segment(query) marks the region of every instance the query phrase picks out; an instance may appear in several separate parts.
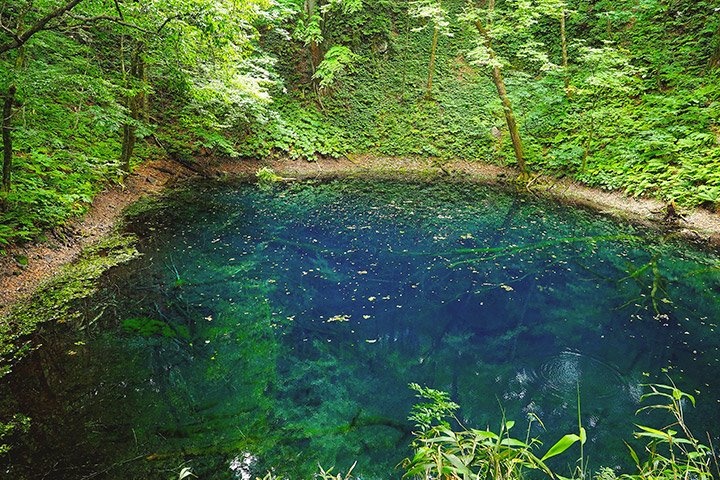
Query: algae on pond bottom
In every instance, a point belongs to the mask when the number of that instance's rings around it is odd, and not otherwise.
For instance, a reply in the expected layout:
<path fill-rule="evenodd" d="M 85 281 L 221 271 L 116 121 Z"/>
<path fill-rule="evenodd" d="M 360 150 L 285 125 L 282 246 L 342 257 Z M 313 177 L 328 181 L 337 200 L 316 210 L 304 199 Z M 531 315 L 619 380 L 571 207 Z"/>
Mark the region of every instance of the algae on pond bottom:
<path fill-rule="evenodd" d="M 685 388 L 699 390 L 697 417 L 718 425 L 720 339 L 714 333 L 720 305 L 717 255 L 654 239 L 644 231 L 582 211 L 465 183 L 339 182 L 281 185 L 270 189 L 199 182 L 163 200 L 164 207 L 133 217 L 128 228 L 138 234 L 144 257 L 118 268 L 102 279 L 102 288 L 82 314 L 99 317 L 94 330 L 47 332 L 48 348 L 6 383 L 7 404 L 22 408 L 35 424 L 30 436 L 19 436 L 5 467 L 20 479 L 49 470 L 73 479 L 121 463 L 124 474 L 142 478 L 166 478 L 166 470 L 189 464 L 202 479 L 226 478 L 248 468 L 259 477 L 267 470 L 305 479 L 321 465 L 343 471 L 358 460 L 355 472 L 366 478 L 399 478 L 398 462 L 409 453 L 411 382 L 447 391 L 460 406 L 459 417 L 470 426 L 495 425 L 503 408 L 508 418 L 540 417 L 549 431 L 532 430 L 549 442 L 576 427 L 575 393 L 579 384 L 591 459 L 597 466 L 630 463 L 622 440 L 630 439 L 641 384 L 662 379 L 666 370 Z M 32 400 L 39 383 L 45 393 Z"/>

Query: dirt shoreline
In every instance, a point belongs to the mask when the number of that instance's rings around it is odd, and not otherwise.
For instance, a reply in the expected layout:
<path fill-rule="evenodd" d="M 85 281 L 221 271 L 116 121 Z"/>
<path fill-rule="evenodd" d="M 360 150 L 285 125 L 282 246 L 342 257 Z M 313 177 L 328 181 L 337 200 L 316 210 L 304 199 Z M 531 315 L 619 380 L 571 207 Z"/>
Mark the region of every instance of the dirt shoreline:
<path fill-rule="evenodd" d="M 159 193 L 169 186 L 195 176 L 253 178 L 260 167 L 267 166 L 283 177 L 302 179 L 346 176 L 357 177 L 410 177 L 431 178 L 439 176 L 485 184 L 508 185 L 517 174 L 513 169 L 492 165 L 463 161 L 446 162 L 441 165 L 428 159 L 384 158 L 365 156 L 354 156 L 336 160 L 330 159 L 313 162 L 285 160 L 200 160 L 198 172 L 168 160 L 158 160 L 145 163 L 127 178 L 124 187 L 110 187 L 97 196 L 85 217 L 72 222 L 60 231 L 49 233 L 47 242 L 10 248 L 7 255 L 0 258 L 0 317 L 7 313 L 12 304 L 31 295 L 43 281 L 47 280 L 64 265 L 73 261 L 84 248 L 109 234 L 118 223 L 125 208 L 142 197 Z M 535 195 L 554 198 L 564 203 L 588 207 L 608 215 L 672 231 L 686 238 L 715 248 L 720 247 L 720 215 L 702 210 L 683 212 L 684 220 L 679 220 L 676 225 L 668 225 L 663 222 L 666 205 L 658 200 L 630 198 L 618 192 L 608 192 L 590 188 L 569 181 L 537 176 L 526 186 L 517 187 Z M 16 258 L 27 257 L 28 265 L 20 265 Z"/>
<path fill-rule="evenodd" d="M 170 160 L 154 160 L 141 165 L 133 174 L 127 177 L 124 186 L 109 186 L 96 196 L 87 214 L 54 231 L 46 233 L 48 241 L 7 248 L 7 255 L 0 257 L 0 318 L 6 315 L 13 304 L 33 294 L 42 282 L 52 277 L 62 266 L 75 260 L 83 249 L 105 237 L 111 233 L 120 220 L 123 209 L 146 195 L 157 194 L 170 185 L 192 176 L 193 172 Z M 18 262 L 18 258 L 27 258 L 27 265 L 23 266 Z"/>

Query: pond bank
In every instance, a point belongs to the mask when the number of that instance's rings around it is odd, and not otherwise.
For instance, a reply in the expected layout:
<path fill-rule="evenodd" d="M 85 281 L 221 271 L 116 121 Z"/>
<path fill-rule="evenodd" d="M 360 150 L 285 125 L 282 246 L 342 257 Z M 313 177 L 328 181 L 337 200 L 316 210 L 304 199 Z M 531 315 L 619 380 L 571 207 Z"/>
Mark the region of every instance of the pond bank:
<path fill-rule="evenodd" d="M 56 274 L 62 266 L 76 260 L 82 250 L 110 234 L 120 219 L 124 208 L 146 195 L 156 194 L 179 181 L 191 177 L 194 173 L 182 166 L 169 160 L 154 160 L 141 165 L 126 180 L 124 186 L 110 186 L 96 196 L 89 211 L 85 216 L 47 234 L 47 241 L 7 249 L 7 255 L 0 257 L 0 318 L 7 314 L 11 306 L 19 300 L 29 297 L 41 283 Z M 18 259 L 23 259 L 24 266 Z"/>
<path fill-rule="evenodd" d="M 488 164 L 460 160 L 438 163 L 431 159 L 413 158 L 388 158 L 359 155 L 335 160 L 329 159 L 316 162 L 272 160 L 219 163 L 211 167 L 214 176 L 236 176 L 253 179 L 258 169 L 263 166 L 271 168 L 280 176 L 301 179 L 313 178 L 322 179 L 345 176 L 389 178 L 406 177 L 423 179 L 442 178 L 515 188 L 519 191 L 538 196 L 553 198 L 565 204 L 590 208 L 603 214 L 660 229 L 666 232 L 671 231 L 691 241 L 714 247 L 720 246 L 720 214 L 698 209 L 687 211 L 680 209 L 681 218 L 666 222 L 667 204 L 657 199 L 629 197 L 618 191 L 606 191 L 587 187 L 572 181 L 541 175 L 533 175 L 528 183 L 516 185 L 513 180 L 517 177 L 517 171 L 511 168 Z"/>
<path fill-rule="evenodd" d="M 144 163 L 127 179 L 124 187 L 108 188 L 96 197 L 90 210 L 85 217 L 48 236 L 47 242 L 9 249 L 8 254 L 0 259 L 0 317 L 7 313 L 11 304 L 32 294 L 42 281 L 51 277 L 63 265 L 76 259 L 81 250 L 109 234 L 121 218 L 123 209 L 144 196 L 156 194 L 180 181 L 200 174 L 170 160 L 159 160 Z M 220 178 L 238 177 L 253 180 L 258 169 L 264 166 L 271 168 L 280 176 L 301 179 L 321 179 L 345 176 L 389 178 L 387 177 L 406 177 L 423 179 L 442 178 L 496 185 L 510 185 L 517 174 L 515 169 L 461 160 L 439 164 L 429 159 L 372 157 L 363 155 L 334 160 L 326 159 L 313 162 L 286 160 L 232 160 L 202 159 L 199 164 L 204 175 Z M 664 222 L 666 204 L 656 199 L 630 198 L 618 192 L 608 192 L 590 188 L 568 181 L 539 176 L 516 188 L 535 195 L 551 197 L 568 204 L 588 207 L 608 215 L 672 231 L 690 240 L 720 246 L 720 215 L 701 210 L 683 212 L 683 218 L 672 224 Z M 19 265 L 18 258 L 27 259 L 27 266 Z"/>

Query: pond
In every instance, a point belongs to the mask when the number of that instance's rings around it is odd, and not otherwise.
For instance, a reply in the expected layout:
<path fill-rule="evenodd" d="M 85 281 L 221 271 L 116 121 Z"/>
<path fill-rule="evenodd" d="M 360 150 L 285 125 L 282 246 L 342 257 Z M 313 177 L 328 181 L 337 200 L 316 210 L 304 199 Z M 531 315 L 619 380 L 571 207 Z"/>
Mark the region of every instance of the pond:
<path fill-rule="evenodd" d="M 407 418 L 416 399 L 407 385 L 412 382 L 445 391 L 461 406 L 458 416 L 468 426 L 497 429 L 503 414 L 523 428 L 532 413 L 545 424 L 533 423 L 532 434 L 549 446 L 564 434 L 577 431 L 578 396 L 588 440 L 585 450 L 592 466 L 625 467 L 631 463 L 623 440 L 632 441 L 633 423 L 650 423 L 653 419 L 635 416 L 645 383 L 673 381 L 697 397 L 697 407 L 686 412 L 699 437 L 720 432 L 720 262 L 717 255 L 583 210 L 472 184 L 344 181 L 300 183 L 261 189 L 254 185 L 196 182 L 133 215 L 127 229 L 139 234 L 142 257 L 107 274 L 92 302 L 81 303 L 83 322 L 48 326 L 39 334 L 42 345 L 2 381 L 3 412 L 19 411 L 33 419 L 29 434 L 13 436 L 14 448 L 1 459 L 3 473 L 14 479 L 176 478 L 180 468 L 189 467 L 202 479 L 255 478 L 270 470 L 291 478 L 310 478 L 319 466 L 345 472 L 357 460 L 354 472 L 366 479 L 401 478 L 403 471 L 396 466 L 410 453 L 413 425 Z"/>

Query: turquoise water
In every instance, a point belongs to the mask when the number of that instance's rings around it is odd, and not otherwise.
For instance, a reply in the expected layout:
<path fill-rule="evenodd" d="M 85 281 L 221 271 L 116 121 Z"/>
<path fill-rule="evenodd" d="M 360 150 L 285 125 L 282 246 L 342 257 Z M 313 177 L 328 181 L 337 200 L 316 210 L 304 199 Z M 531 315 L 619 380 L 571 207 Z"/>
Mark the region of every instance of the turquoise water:
<path fill-rule="evenodd" d="M 254 186 L 196 183 L 133 218 L 127 228 L 140 234 L 143 257 L 104 276 L 99 295 L 78 307 L 86 317 L 81 327 L 65 324 L 46 327 L 40 335 L 42 345 L 2 385 L 3 411 L 21 411 L 34 419 L 29 434 L 12 437 L 16 447 L 0 461 L 7 478 L 174 478 L 185 465 L 203 479 L 254 478 L 271 469 L 292 478 L 310 478 L 318 465 L 344 472 L 357 460 L 355 472 L 365 478 L 401 478 L 400 462 L 410 454 L 412 424 L 406 419 L 414 399 L 410 381 L 448 392 L 461 407 L 458 415 L 467 426 L 496 428 L 503 414 L 523 425 L 530 413 L 539 416 L 546 429 L 534 424 L 532 432 L 548 445 L 576 428 L 578 388 L 591 466 L 622 467 L 630 463 L 622 440 L 632 441 L 633 423 L 664 422 L 662 418 L 635 417 L 644 383 L 673 381 L 698 397 L 698 407 L 687 414 L 699 437 L 720 432 L 720 338 L 716 332 L 720 309 L 720 262 L 717 255 L 582 210 L 468 184 L 426 184 L 350 181 L 286 186 L 264 191 Z M 573 452 L 557 468 L 574 465 Z"/>

